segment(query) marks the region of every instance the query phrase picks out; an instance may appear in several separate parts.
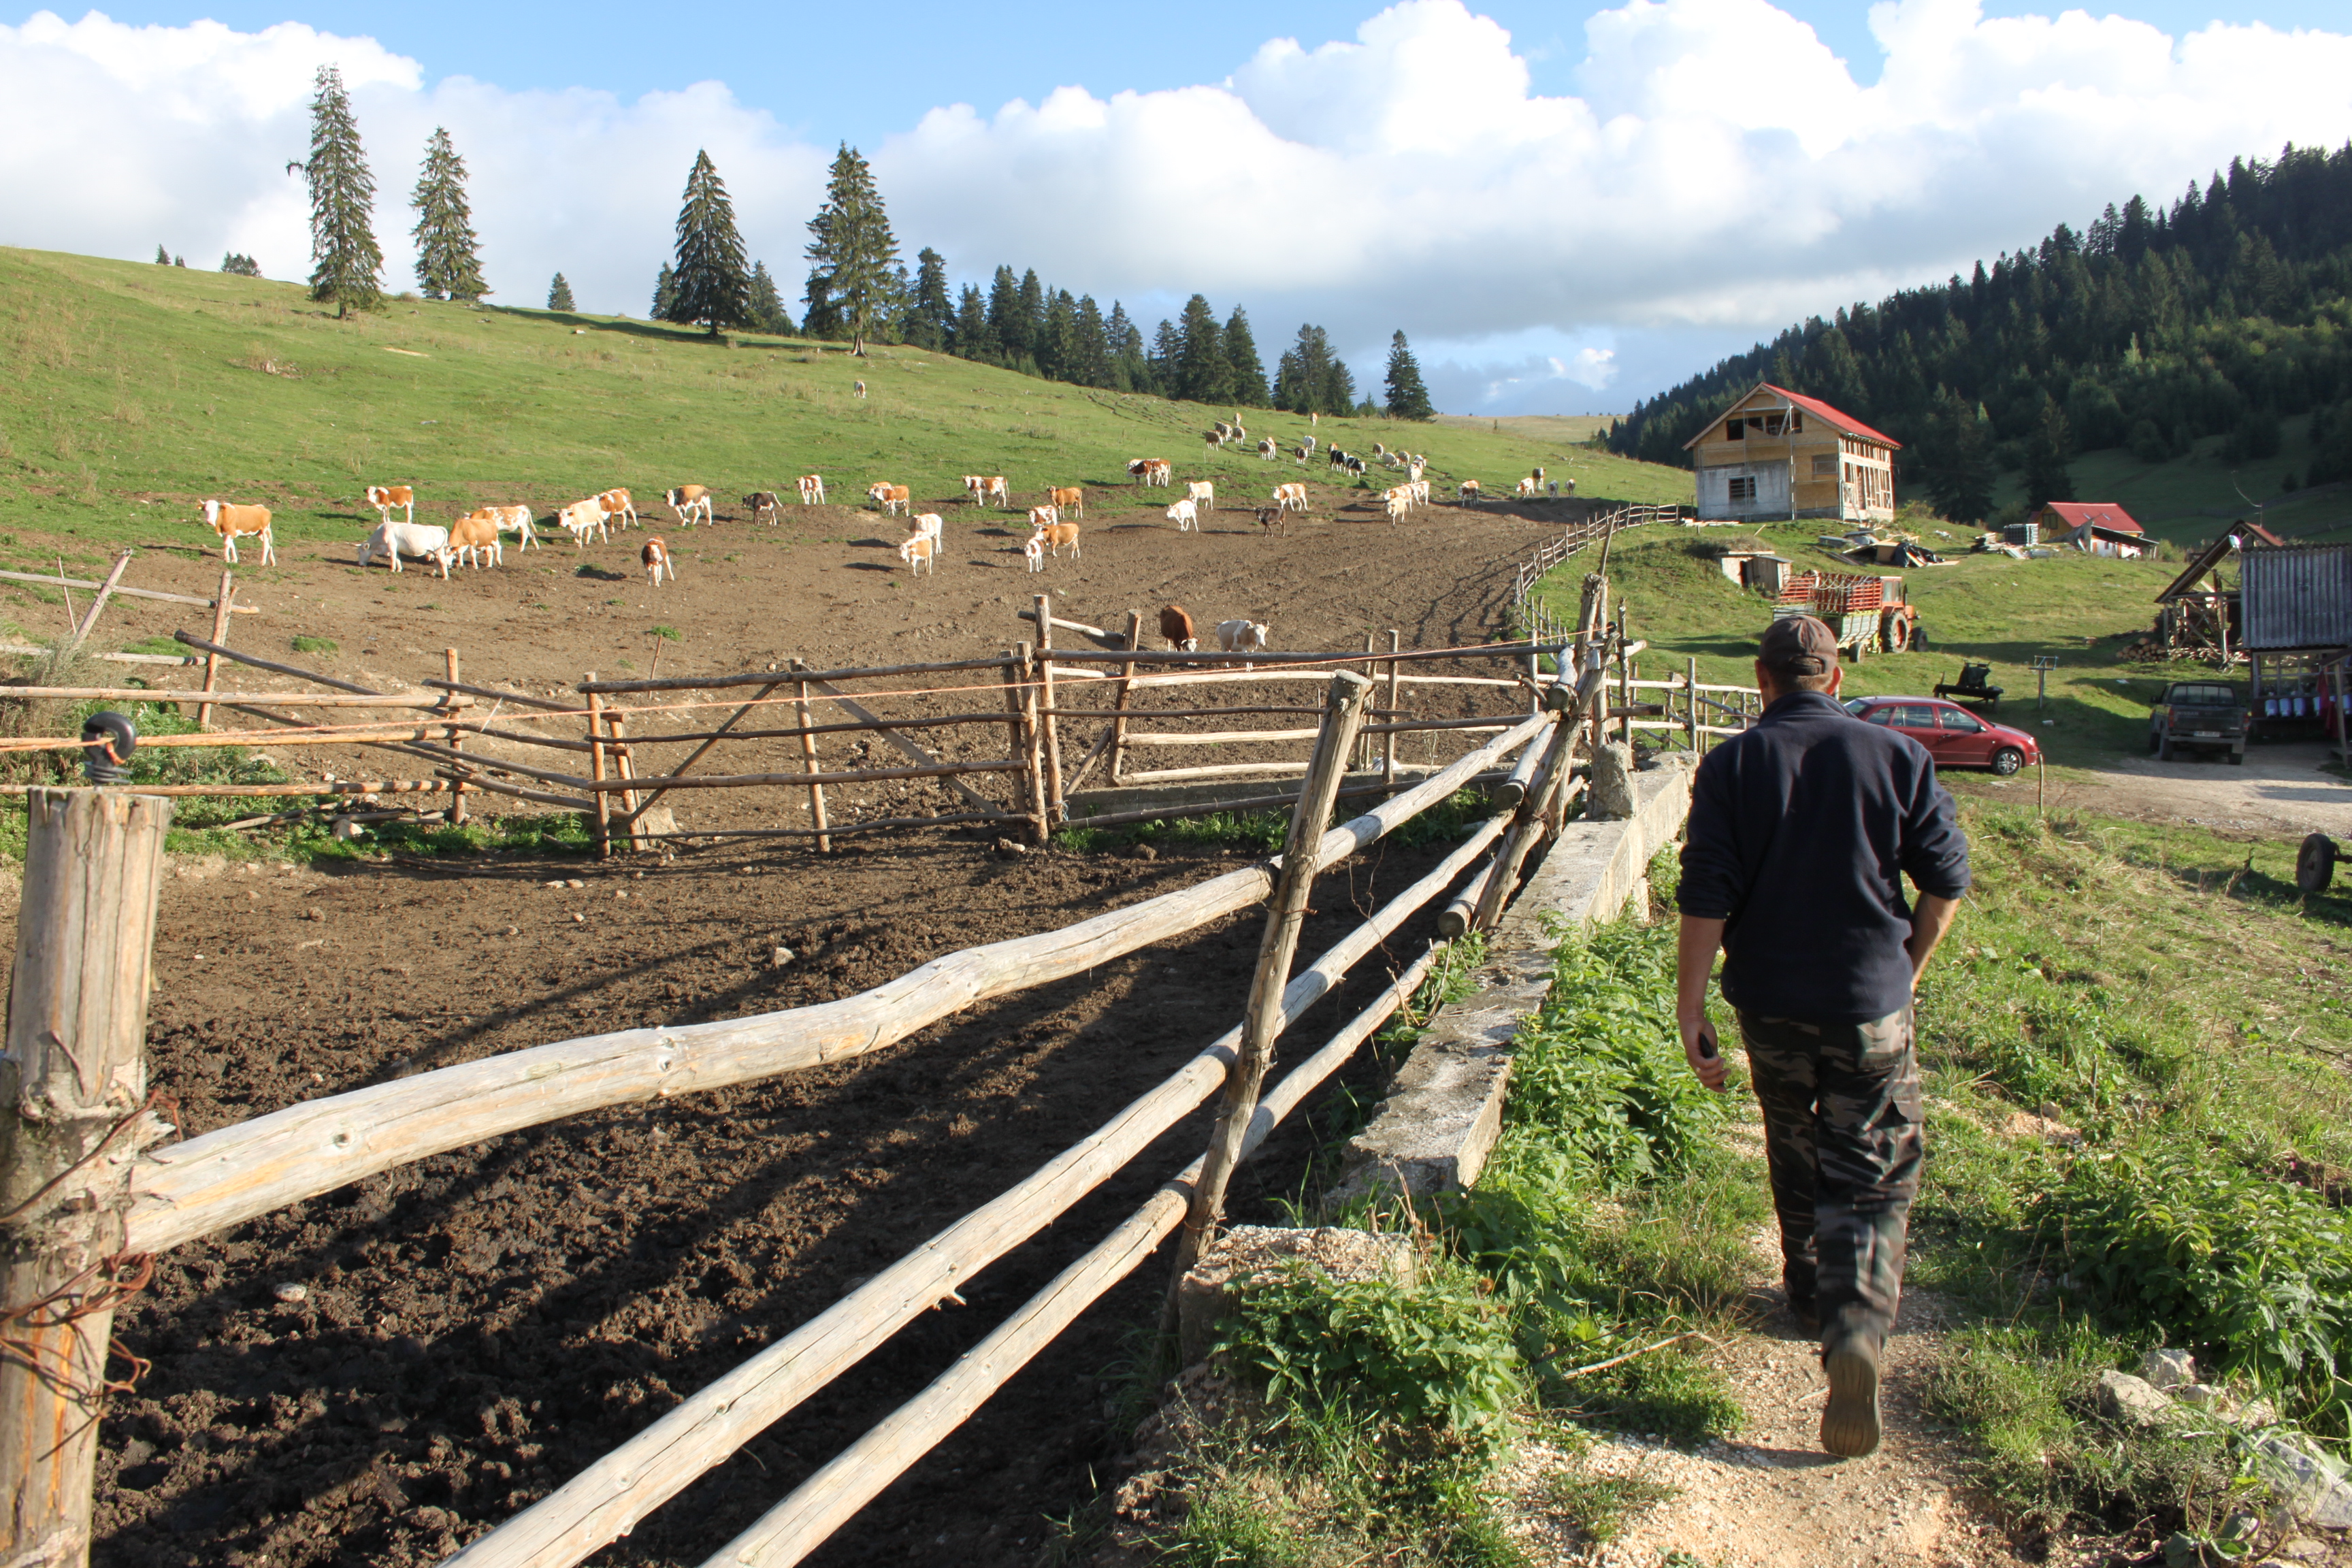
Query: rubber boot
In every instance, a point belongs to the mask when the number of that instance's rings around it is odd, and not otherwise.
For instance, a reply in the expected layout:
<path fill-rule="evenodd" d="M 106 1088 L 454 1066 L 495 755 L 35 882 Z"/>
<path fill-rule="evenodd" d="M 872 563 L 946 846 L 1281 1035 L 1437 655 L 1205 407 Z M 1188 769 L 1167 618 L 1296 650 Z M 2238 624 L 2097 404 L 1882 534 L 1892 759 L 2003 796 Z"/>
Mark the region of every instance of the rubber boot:
<path fill-rule="evenodd" d="M 1885 1334 L 1884 1328 L 1853 1308 L 1842 1309 L 1823 1340 L 1822 1363 L 1830 1391 L 1821 1425 L 1821 1443 L 1826 1451 L 1840 1458 L 1857 1458 L 1875 1451 L 1883 1436 L 1879 1398 L 1881 1353 Z"/>

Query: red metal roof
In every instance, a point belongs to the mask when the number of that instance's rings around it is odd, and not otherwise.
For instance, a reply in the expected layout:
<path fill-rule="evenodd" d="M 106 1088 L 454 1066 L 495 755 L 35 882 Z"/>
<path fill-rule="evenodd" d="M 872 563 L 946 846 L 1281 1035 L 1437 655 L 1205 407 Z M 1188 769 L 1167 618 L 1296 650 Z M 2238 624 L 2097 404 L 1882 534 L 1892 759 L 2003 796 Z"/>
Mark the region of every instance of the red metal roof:
<path fill-rule="evenodd" d="M 2109 530 L 2137 534 L 2145 532 L 2142 526 L 2116 503 L 2092 503 L 2052 501 L 2045 503 L 2044 510 L 2060 518 L 2069 529 L 2078 529 L 2087 523 Z"/>
<path fill-rule="evenodd" d="M 1813 415 L 1841 432 L 1879 443 L 1893 448 L 1900 448 L 1903 443 L 1853 418 L 1824 402 L 1768 383 L 1760 383 L 1724 411 L 1726 416 L 1759 391 L 1769 391 L 1785 399 L 1790 404 Z M 1711 425 L 1685 445 L 1689 449 L 1707 438 L 1715 426 Z"/>

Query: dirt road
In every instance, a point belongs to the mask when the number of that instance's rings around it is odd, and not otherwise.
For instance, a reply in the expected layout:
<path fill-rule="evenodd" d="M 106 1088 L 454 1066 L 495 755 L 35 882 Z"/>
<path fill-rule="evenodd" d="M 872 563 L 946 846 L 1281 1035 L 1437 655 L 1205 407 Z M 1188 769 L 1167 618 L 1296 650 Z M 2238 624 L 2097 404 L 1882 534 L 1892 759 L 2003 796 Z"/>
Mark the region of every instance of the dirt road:
<path fill-rule="evenodd" d="M 2294 839 L 2315 831 L 2352 838 L 2352 783 L 2320 770 L 2334 758 L 2333 749 L 2313 742 L 2252 745 L 2242 766 L 2214 757 L 2160 762 L 2151 757 L 2126 756 L 2096 773 L 2070 770 L 2050 781 L 2048 805 L 2053 808 L 2081 809 L 2146 820 L 2270 834 Z M 1972 775 L 1963 787 L 1999 798 L 2033 800 L 2036 784 L 2031 772 L 2008 782 Z"/>

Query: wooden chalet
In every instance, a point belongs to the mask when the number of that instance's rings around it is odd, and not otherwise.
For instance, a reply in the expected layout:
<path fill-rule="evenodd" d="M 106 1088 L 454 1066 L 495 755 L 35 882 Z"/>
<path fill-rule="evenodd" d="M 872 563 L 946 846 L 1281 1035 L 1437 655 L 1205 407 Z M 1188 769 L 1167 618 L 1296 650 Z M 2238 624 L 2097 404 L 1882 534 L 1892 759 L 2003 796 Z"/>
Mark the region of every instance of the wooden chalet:
<path fill-rule="evenodd" d="M 2047 502 L 2034 517 L 2042 543 L 2067 543 L 2086 552 L 2126 559 L 2138 558 L 2148 546 L 2142 526 L 2116 502 Z"/>
<path fill-rule="evenodd" d="M 1764 521 L 1778 519 L 1827 519 L 1853 523 L 1892 522 L 1895 511 L 1892 454 L 1901 443 L 1814 398 L 1762 382 L 1685 447 L 1695 456 L 1698 521 Z"/>

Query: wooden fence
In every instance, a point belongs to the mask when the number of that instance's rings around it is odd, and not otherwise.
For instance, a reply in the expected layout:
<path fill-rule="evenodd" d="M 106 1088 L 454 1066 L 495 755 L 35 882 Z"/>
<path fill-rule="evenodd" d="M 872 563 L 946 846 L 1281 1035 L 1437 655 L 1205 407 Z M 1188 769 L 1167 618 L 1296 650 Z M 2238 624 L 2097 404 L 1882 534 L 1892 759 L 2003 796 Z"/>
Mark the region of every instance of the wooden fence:
<path fill-rule="evenodd" d="M 1225 1175 L 1412 994 L 1434 961 L 1434 942 L 1318 1050 L 1260 1096 L 1276 1038 L 1415 915 L 1459 887 L 1483 923 L 1497 917 L 1528 855 L 1559 823 L 1579 787 L 1573 761 L 1604 721 L 1609 640 L 1598 614 L 1579 629 L 1568 679 L 1546 682 L 1503 731 L 1342 826 L 1324 827 L 1380 681 L 1353 669 L 1323 673 L 1314 745 L 1284 855 L 1066 928 L 952 953 L 857 996 L 746 1018 L 564 1040 L 305 1102 L 170 1146 L 147 1107 L 139 1061 L 164 802 L 116 791 L 36 791 L 7 1048 L 28 1091 L 0 1107 L 17 1266 L 6 1282 L 18 1365 L 0 1366 L 0 1478 L 17 1505 L 0 1523 L 0 1561 L 72 1561 L 88 1552 L 90 1455 L 103 1396 L 107 1313 L 142 1280 L 154 1253 L 400 1164 L 587 1110 L 744 1082 L 875 1051 L 972 1005 L 1073 975 L 1264 900 L 1272 910 L 1244 1022 L 1030 1177 L 962 1218 L 451 1560 L 476 1568 L 576 1564 L 617 1537 L 972 1275 L 1034 1235 L 1219 1090 L 1225 1090 L 1210 1150 L 919 1396 L 812 1477 L 709 1562 L 793 1564 L 932 1447 L 1191 1215 L 1196 1238 L 1218 1221 Z M 1297 928 L 1312 879 L 1515 756 L 1513 807 L 1488 818 L 1434 869 L 1294 974 Z M 1045 687 L 984 661 L 947 669 L 998 668 L 1010 735 L 1042 747 Z M 487 722 L 434 713 L 437 741 L 370 742 L 451 752 Z M 596 797 L 679 786 L 683 765 L 662 776 L 605 776 Z M 809 694 L 855 672 L 793 670 L 759 682 Z M 752 678 L 703 678 L 712 690 Z"/>

